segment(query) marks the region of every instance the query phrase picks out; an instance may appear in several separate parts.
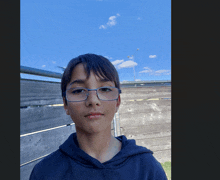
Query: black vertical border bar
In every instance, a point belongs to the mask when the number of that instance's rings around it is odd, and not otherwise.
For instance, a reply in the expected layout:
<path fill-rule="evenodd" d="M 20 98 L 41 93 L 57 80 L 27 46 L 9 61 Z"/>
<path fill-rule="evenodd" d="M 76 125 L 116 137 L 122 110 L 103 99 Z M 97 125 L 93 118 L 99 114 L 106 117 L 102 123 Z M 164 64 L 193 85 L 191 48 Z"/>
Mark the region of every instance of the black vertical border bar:
<path fill-rule="evenodd" d="M 0 140 L 1 144 L 1 176 L 5 179 L 20 179 L 20 109 L 20 45 L 20 1 L 3 0 L 0 1 L 1 33 L 0 32 L 1 38 L 0 48 L 1 52 L 1 68 L 0 72 L 1 82 L 0 94 L 1 110 L 0 124 L 1 130 Z"/>
<path fill-rule="evenodd" d="M 172 0 L 172 5 L 172 179 L 184 180 L 197 179 L 203 180 L 214 179 L 219 176 L 220 149 L 219 145 L 220 133 L 220 120 L 219 116 L 220 108 L 220 80 L 219 69 L 220 33 L 219 21 L 220 17 L 217 1 L 201 1 L 196 0 L 176 1 Z"/>

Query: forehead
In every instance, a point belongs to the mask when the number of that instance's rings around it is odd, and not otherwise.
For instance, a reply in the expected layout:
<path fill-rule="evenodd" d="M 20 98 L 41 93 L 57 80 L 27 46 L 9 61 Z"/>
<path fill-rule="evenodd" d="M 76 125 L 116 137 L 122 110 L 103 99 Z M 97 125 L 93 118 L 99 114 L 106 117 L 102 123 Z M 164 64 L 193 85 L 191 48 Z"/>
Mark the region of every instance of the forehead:
<path fill-rule="evenodd" d="M 75 77 L 80 77 L 78 76 L 82 77 L 86 77 L 87 75 L 86 71 L 82 63 L 81 63 L 77 65 L 76 65 L 72 71 L 71 75 L 71 79 Z"/>
<path fill-rule="evenodd" d="M 104 83 L 103 82 L 113 83 L 113 85 L 116 84 L 112 81 L 111 81 L 108 79 L 100 75 L 100 73 L 98 73 L 98 76 L 91 70 L 89 77 L 87 79 L 87 73 L 82 63 L 79 64 L 73 69 L 70 82 L 69 84 L 73 84 L 74 81 L 74 84 L 76 80 L 76 83 L 82 83 L 80 84 L 84 83 L 84 84 L 90 81 L 94 82 L 95 81 L 100 82 Z"/>

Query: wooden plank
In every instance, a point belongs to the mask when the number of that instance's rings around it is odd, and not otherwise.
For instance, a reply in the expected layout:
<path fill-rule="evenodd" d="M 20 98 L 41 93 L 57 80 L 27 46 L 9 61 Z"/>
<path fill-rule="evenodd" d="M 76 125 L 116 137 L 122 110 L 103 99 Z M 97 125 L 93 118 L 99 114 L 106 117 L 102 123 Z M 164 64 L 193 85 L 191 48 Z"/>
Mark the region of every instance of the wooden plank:
<path fill-rule="evenodd" d="M 20 111 L 20 134 L 24 134 L 42 130 L 55 127 L 73 123 L 73 122 L 70 116 L 66 115 L 66 113 L 63 106 L 50 106 L 52 107 L 46 106 L 40 106 L 42 107 L 37 107 L 21 108 Z"/>
<path fill-rule="evenodd" d="M 120 106 L 119 111 L 120 114 L 132 112 L 136 113 L 143 112 L 147 113 L 154 112 L 167 111 L 171 111 L 171 101 L 167 100 L 159 100 L 151 101 L 144 100 L 140 101 L 123 101 Z"/>
<path fill-rule="evenodd" d="M 126 113 L 120 114 L 120 126 L 123 127 L 131 127 L 143 125 L 153 124 L 157 124 L 167 122 L 167 123 L 170 122 L 171 124 L 171 113 L 166 111 L 159 113 L 161 112 L 145 113 L 130 113 L 124 114 Z"/>
<path fill-rule="evenodd" d="M 155 154 L 153 154 L 156 159 L 160 162 L 165 162 L 169 160 L 171 160 L 171 136 L 167 136 L 169 137 L 154 138 L 138 139 L 136 140 L 136 144 L 147 148 L 151 150 Z"/>
<path fill-rule="evenodd" d="M 153 154 L 156 159 L 161 163 L 171 160 L 171 135 L 166 136 L 154 137 L 153 138 L 147 135 L 145 135 L 145 138 L 140 139 L 136 139 L 136 144 L 147 148 L 153 151 L 154 154 Z"/>
<path fill-rule="evenodd" d="M 170 131 L 160 132 L 155 132 L 151 133 L 147 132 L 143 134 L 129 135 L 126 137 L 129 139 L 134 139 L 138 140 L 145 139 L 152 139 L 164 137 L 171 137 L 171 129 Z"/>
<path fill-rule="evenodd" d="M 154 152 L 153 156 L 161 163 L 168 162 L 166 161 L 171 161 L 171 149 L 163 149 L 165 150 L 158 151 L 154 151 Z"/>
<path fill-rule="evenodd" d="M 20 179 L 23 180 L 29 180 L 30 175 L 35 165 L 43 159 L 39 159 L 39 160 L 32 162 L 29 164 L 25 165 L 21 167 L 20 168 Z"/>
<path fill-rule="evenodd" d="M 154 87 L 150 88 L 121 88 L 122 90 L 121 97 L 122 103 L 124 100 L 127 101 L 134 99 L 141 99 L 158 98 L 167 97 L 171 97 L 171 89 L 170 89 L 163 87 L 160 88 Z"/>
<path fill-rule="evenodd" d="M 152 122 L 152 124 L 137 126 L 131 127 L 133 126 L 127 127 L 127 126 L 125 127 L 121 126 L 122 134 L 126 136 L 127 137 L 140 135 L 140 134 L 144 135 L 151 134 L 155 134 L 163 132 L 170 132 L 171 130 L 171 125 L 170 121 L 169 123 L 162 123 L 162 122 L 158 124 L 153 124 Z"/>
<path fill-rule="evenodd" d="M 56 129 L 50 130 L 48 131 L 35 134 L 26 136 L 20 138 L 20 164 L 22 164 L 45 155 L 51 153 L 59 148 L 59 147 L 69 136 L 71 133 L 76 132 L 74 124 L 70 126 L 67 126 Z"/>
<path fill-rule="evenodd" d="M 146 138 L 142 139 L 136 139 L 136 144 L 142 146 L 147 147 L 147 148 L 152 150 L 153 151 L 157 151 L 165 149 L 171 149 L 171 136 L 166 136 L 155 138 L 148 138 L 146 135 Z"/>
<path fill-rule="evenodd" d="M 20 106 L 42 105 L 55 104 L 59 104 L 63 103 L 61 93 L 61 86 L 59 82 L 46 82 L 42 81 L 26 80 L 20 80 Z"/>

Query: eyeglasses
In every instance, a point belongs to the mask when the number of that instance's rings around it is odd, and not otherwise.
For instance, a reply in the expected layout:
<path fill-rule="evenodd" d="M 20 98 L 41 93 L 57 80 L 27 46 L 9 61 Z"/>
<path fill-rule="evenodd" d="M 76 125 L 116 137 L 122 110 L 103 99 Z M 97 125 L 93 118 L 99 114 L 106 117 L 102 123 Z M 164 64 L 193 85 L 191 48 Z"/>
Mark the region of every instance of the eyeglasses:
<path fill-rule="evenodd" d="M 111 87 L 105 86 L 106 87 L 102 87 L 95 89 L 89 89 L 80 87 L 67 89 L 66 92 L 66 97 L 67 101 L 73 102 L 77 102 L 84 101 L 88 98 L 89 92 L 90 91 L 96 91 L 96 93 L 99 99 L 105 101 L 110 101 L 117 100 L 119 95 L 121 92 L 121 90 L 115 87 Z"/>

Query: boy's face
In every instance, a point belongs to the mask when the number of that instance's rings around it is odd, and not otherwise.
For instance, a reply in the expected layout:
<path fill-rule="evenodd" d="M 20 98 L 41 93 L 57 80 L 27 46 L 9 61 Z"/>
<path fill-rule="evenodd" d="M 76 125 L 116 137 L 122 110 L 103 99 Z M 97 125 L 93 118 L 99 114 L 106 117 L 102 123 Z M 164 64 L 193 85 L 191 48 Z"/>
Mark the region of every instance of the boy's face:
<path fill-rule="evenodd" d="M 71 116 L 72 119 L 75 124 L 76 130 L 78 132 L 80 131 L 84 133 L 95 133 L 99 132 L 104 131 L 108 133 L 111 131 L 111 122 L 113 119 L 114 115 L 117 111 L 119 107 L 120 103 L 120 95 L 118 99 L 119 100 L 108 101 L 104 101 L 100 100 L 97 96 L 96 91 L 89 91 L 89 95 L 88 97 L 85 101 L 77 102 L 67 102 L 67 104 L 66 105 L 64 100 L 64 108 L 66 112 L 66 114 Z M 67 90 L 69 85 L 72 81 L 78 80 L 82 80 L 85 82 L 79 83 L 75 83 L 71 84 L 71 87 L 75 88 L 76 87 L 82 87 L 90 89 L 96 89 L 100 87 L 106 86 L 110 86 L 115 87 L 115 86 L 114 82 L 110 81 L 105 82 L 101 82 L 99 77 L 97 76 L 91 71 L 90 76 L 87 80 L 86 78 L 86 74 L 84 68 L 82 64 L 78 64 L 74 69 L 71 78 L 70 83 L 68 83 L 67 86 Z M 103 114 L 95 118 L 87 115 L 91 113 L 92 112 L 98 112 Z"/>

